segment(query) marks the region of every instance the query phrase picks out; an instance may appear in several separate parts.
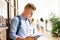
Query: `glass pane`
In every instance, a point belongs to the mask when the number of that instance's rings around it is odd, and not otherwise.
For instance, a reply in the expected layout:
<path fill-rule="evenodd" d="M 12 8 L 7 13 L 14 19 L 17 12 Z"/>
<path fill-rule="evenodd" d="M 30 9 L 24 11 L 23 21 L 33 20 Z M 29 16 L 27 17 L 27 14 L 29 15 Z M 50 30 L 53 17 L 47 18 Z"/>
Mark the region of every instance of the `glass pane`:
<path fill-rule="evenodd" d="M 10 0 L 11 2 L 11 18 L 15 17 L 14 16 L 14 0 Z"/>
<path fill-rule="evenodd" d="M 5 0 L 0 0 L 0 15 L 1 15 L 5 18 L 7 18 L 7 4 Z"/>

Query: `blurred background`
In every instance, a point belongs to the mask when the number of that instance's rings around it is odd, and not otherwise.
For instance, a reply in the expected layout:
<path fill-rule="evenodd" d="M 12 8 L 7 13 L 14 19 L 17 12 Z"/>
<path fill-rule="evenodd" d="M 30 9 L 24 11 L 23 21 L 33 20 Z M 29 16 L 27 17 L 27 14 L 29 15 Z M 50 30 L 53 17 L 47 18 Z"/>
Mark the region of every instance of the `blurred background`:
<path fill-rule="evenodd" d="M 59 21 L 60 22 L 60 0 L 0 0 L 0 26 L 1 26 L 1 24 L 4 24 L 2 26 L 7 26 L 8 27 L 8 31 L 10 26 L 11 20 L 12 18 L 14 18 L 16 15 L 21 15 L 24 9 L 24 7 L 27 3 L 33 3 L 36 6 L 37 9 L 36 10 L 31 18 L 29 18 L 30 20 L 32 28 L 34 28 L 34 31 L 35 31 L 34 33 L 36 34 L 43 34 L 46 33 L 46 31 L 48 31 L 51 32 L 51 29 L 53 31 L 52 29 L 53 29 L 52 24 L 54 24 L 52 21 L 55 20 L 54 22 L 56 21 Z M 59 30 L 60 30 L 59 26 L 57 26 L 57 29 L 55 29 L 56 30 L 56 32 L 54 31 L 54 33 L 58 33 L 58 31 L 57 31 L 59 27 Z M 55 19 L 58 19 L 58 20 L 55 20 Z M 7 32 L 7 35 L 9 32 Z M 56 24 L 58 25 L 57 23 Z M 44 31 L 42 32 L 42 31 Z M 60 33 L 60 31 L 59 32 Z M 38 32 L 36 33 L 36 32 Z M 52 20 L 51 20 L 52 19 Z M 43 20 L 43 21 L 42 21 Z M 59 23 L 60 24 L 60 23 Z M 33 31 L 33 30 L 32 30 Z M 39 33 L 38 33 L 39 32 Z"/>

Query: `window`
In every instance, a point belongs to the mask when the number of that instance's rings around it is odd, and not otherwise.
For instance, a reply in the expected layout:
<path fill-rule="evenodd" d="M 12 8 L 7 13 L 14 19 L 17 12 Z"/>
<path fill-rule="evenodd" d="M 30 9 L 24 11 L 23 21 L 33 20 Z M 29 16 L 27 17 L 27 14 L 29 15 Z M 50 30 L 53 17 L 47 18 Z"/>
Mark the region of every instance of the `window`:
<path fill-rule="evenodd" d="M 0 15 L 1 15 L 5 18 L 7 18 L 7 4 L 5 0 L 0 0 Z"/>

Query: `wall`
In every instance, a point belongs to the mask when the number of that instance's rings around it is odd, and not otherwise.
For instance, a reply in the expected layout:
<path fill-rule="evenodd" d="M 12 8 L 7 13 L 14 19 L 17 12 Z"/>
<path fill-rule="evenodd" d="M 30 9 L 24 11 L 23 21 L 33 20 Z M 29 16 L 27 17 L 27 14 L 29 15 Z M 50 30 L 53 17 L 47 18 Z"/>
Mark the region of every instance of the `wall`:
<path fill-rule="evenodd" d="M 55 16 L 59 16 L 58 9 L 58 3 L 59 5 L 58 0 L 18 0 L 19 4 L 18 3 L 19 7 L 19 14 L 21 14 L 23 12 L 24 8 L 24 6 L 28 3 L 33 3 L 37 8 L 37 9 L 34 13 L 33 17 L 38 19 L 42 17 L 42 18 L 47 19 L 48 19 L 51 13 L 53 13 L 57 15 Z"/>

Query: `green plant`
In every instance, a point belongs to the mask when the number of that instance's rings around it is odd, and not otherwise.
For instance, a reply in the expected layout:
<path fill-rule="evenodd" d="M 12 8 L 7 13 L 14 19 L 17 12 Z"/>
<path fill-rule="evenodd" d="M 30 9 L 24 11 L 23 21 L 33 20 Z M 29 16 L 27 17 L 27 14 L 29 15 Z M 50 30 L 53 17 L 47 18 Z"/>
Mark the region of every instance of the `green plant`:
<path fill-rule="evenodd" d="M 50 18 L 50 20 L 52 24 L 52 31 L 51 29 L 52 34 L 55 34 L 55 36 L 59 36 L 57 35 L 60 34 L 60 22 L 59 18 L 54 15 L 53 14 Z"/>

